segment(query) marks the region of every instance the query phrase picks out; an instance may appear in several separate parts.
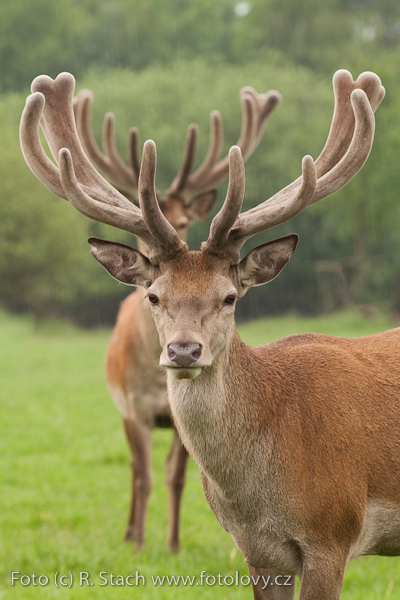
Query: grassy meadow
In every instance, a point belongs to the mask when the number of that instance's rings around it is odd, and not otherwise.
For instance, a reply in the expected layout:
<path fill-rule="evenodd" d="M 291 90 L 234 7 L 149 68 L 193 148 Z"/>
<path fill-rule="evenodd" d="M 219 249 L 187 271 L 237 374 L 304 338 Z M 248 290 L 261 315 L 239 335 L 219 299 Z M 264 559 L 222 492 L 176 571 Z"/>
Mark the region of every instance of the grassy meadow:
<path fill-rule="evenodd" d="M 82 331 L 65 324 L 46 322 L 38 324 L 28 317 L 17 317 L 0 313 L 0 473 L 0 599 L 61 599 L 152 598 L 211 599 L 252 598 L 251 587 L 244 585 L 195 585 L 168 586 L 165 582 L 162 591 L 150 581 L 152 576 L 170 575 L 199 576 L 203 570 L 207 575 L 246 575 L 247 571 L 240 553 L 234 549 L 230 536 L 222 530 L 204 500 L 197 466 L 190 460 L 182 511 L 181 553 L 173 554 L 166 549 L 167 505 L 164 465 L 172 432 L 157 430 L 154 435 L 154 485 L 148 512 L 146 550 L 133 554 L 131 545 L 122 542 L 128 512 L 130 485 L 129 458 L 119 415 L 108 395 L 104 381 L 103 364 L 109 330 Z M 294 316 L 259 321 L 241 325 L 239 330 L 244 340 L 254 345 L 300 331 L 318 331 L 340 335 L 357 336 L 390 328 L 394 325 L 380 316 L 365 321 L 356 311 L 317 319 L 300 319 Z M 349 564 L 342 595 L 343 600 L 397 600 L 400 596 L 400 558 L 378 558 L 368 557 Z M 101 572 L 117 575 L 141 575 L 134 586 L 99 585 Z M 11 584 L 11 571 L 19 571 L 21 575 L 46 575 L 49 579 L 48 586 Z M 73 574 L 75 580 L 72 589 L 54 586 L 54 577 L 57 572 L 61 575 Z M 79 585 L 80 572 L 89 572 L 91 585 Z"/>

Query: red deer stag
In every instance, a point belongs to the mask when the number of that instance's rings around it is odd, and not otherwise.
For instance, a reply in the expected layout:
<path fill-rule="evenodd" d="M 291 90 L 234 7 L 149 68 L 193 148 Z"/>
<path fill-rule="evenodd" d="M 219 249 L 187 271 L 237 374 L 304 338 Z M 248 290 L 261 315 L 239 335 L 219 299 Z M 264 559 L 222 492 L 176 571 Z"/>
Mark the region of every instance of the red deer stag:
<path fill-rule="evenodd" d="M 151 489 L 151 432 L 156 427 L 173 427 L 167 396 L 165 375 L 158 365 L 161 348 L 149 305 L 142 290 L 138 289 L 122 303 L 106 354 L 106 378 L 110 393 L 122 415 L 124 428 L 132 456 L 132 487 L 130 513 L 124 540 L 133 540 L 138 548 L 144 543 L 147 502 Z M 218 111 L 213 111 L 210 116 L 211 125 L 209 146 L 204 161 L 193 171 L 196 151 L 197 125 L 189 125 L 182 167 L 164 196 L 157 189 L 157 198 L 162 211 L 184 242 L 190 227 L 197 219 L 205 220 L 216 199 L 216 188 L 228 175 L 228 157 L 220 158 L 223 140 L 222 118 Z M 74 99 L 73 106 L 78 135 L 84 150 L 93 165 L 118 188 L 129 194 L 129 199 L 137 205 L 140 164 L 137 128 L 131 128 L 129 143 L 130 167 L 124 163 L 118 152 L 115 139 L 114 114 L 105 114 L 103 132 L 103 153 L 97 145 L 91 126 L 91 107 L 94 97 L 91 91 L 84 90 Z M 252 155 L 261 140 L 268 118 L 280 101 L 280 95 L 274 91 L 258 95 L 252 87 L 246 87 L 241 90 L 242 125 L 238 143 L 246 160 Z M 179 514 L 188 454 L 175 430 L 172 445 L 167 461 L 167 484 L 169 492 L 169 531 L 167 543 L 171 549 L 179 549 Z M 75 85 L 72 75 L 63 74 L 57 78 L 56 88 L 67 92 L 66 102 L 71 102 Z M 146 257 L 149 251 L 139 237 L 139 249 Z"/>
<path fill-rule="evenodd" d="M 334 78 L 336 104 L 328 140 L 316 163 L 308 155 L 303 159 L 302 176 L 266 201 L 240 215 L 244 191 L 244 167 L 239 147 L 232 147 L 229 158 L 229 185 L 224 205 L 212 221 L 209 237 L 200 251 L 190 252 L 159 209 L 155 187 L 156 151 L 152 140 L 145 143 L 139 185 L 140 209 L 127 214 L 124 207 L 111 204 L 100 180 L 83 178 L 71 135 L 63 138 L 50 106 L 46 115 L 48 83 L 29 99 L 22 125 L 23 146 L 31 167 L 46 185 L 59 190 L 82 212 L 132 231 L 147 243 L 149 257 L 124 245 L 91 238 L 92 254 L 119 282 L 146 287 L 163 350 L 159 363 L 167 370 L 167 384 L 172 413 L 183 442 L 200 467 L 206 498 L 222 526 L 228 531 L 243 554 L 253 579 L 254 598 L 284 600 L 294 599 L 294 575 L 301 577 L 300 600 L 339 600 L 346 563 L 363 554 L 400 555 L 400 365 L 395 358 L 400 350 L 400 329 L 356 339 L 309 334 L 292 336 L 254 349 L 241 342 L 234 325 L 235 304 L 251 287 L 267 283 L 277 276 L 296 249 L 298 238 L 295 233 L 259 246 L 240 259 L 240 248 L 248 238 L 292 218 L 310 205 L 337 191 L 353 178 L 368 157 L 374 136 L 374 112 L 385 94 L 378 77 L 366 72 L 354 82 L 347 71 L 339 71 Z M 45 130 L 54 152 L 58 148 L 60 170 L 46 162 L 40 147 L 38 125 L 43 106 Z M 282 585 L 281 575 L 290 575 L 292 585 Z"/>

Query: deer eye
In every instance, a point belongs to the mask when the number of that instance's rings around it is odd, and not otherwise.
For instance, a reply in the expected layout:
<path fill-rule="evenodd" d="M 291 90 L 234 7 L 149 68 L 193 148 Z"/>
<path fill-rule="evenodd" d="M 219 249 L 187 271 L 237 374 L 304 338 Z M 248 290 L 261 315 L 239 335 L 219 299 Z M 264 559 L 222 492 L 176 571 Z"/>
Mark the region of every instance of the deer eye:
<path fill-rule="evenodd" d="M 159 299 L 155 294 L 151 294 L 148 296 L 150 303 L 152 303 L 154 305 L 159 303 Z"/>
<path fill-rule="evenodd" d="M 226 305 L 233 305 L 235 303 L 236 297 L 235 295 L 229 295 L 225 298 L 224 303 Z"/>

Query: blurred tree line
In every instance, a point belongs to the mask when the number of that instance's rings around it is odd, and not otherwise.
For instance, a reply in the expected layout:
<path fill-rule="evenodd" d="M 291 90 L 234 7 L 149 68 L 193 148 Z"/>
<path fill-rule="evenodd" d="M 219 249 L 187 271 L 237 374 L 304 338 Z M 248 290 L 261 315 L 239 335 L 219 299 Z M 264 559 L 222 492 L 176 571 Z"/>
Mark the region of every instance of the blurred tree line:
<path fill-rule="evenodd" d="M 372 153 L 365 167 L 343 191 L 311 208 L 291 222 L 252 241 L 253 245 L 295 230 L 302 237 L 298 251 L 279 279 L 268 289 L 256 288 L 238 304 L 240 318 L 293 309 L 309 313 L 341 307 L 351 303 L 400 312 L 400 214 L 399 191 L 400 99 L 399 72 L 400 44 L 400 4 L 393 0 L 381 0 L 379 7 L 371 0 L 284 0 L 197 0 L 171 0 L 161 3 L 157 0 L 82 0 L 18 2 L 0 4 L 0 119 L 2 124 L 0 173 L 2 184 L 0 208 L 0 304 L 9 309 L 64 316 L 91 325 L 113 320 L 120 301 L 130 290 L 113 281 L 88 254 L 87 236 L 98 235 L 133 245 L 131 236 L 85 219 L 64 201 L 47 191 L 27 169 L 19 148 L 18 125 L 31 80 L 42 72 L 54 77 L 63 69 L 72 72 L 77 80 L 77 91 L 86 87 L 94 90 L 93 129 L 100 141 L 103 115 L 110 110 L 116 114 L 117 141 L 122 155 L 127 156 L 128 128 L 137 125 L 142 139 L 154 138 L 158 149 L 157 186 L 164 191 L 180 167 L 187 124 L 197 122 L 200 128 L 198 162 L 203 158 L 208 142 L 210 110 L 218 108 L 224 119 L 225 153 L 237 139 L 240 129 L 239 89 L 249 84 L 262 93 L 274 87 L 283 94 L 283 103 L 272 117 L 257 152 L 246 164 L 246 208 L 264 200 L 299 175 L 302 155 L 309 154 L 316 158 L 326 141 L 333 109 L 332 76 L 337 68 L 348 68 L 356 78 L 362 70 L 375 70 L 389 93 L 377 112 L 377 129 Z M 189 241 L 194 249 L 207 234 L 209 223 L 194 226 Z M 219 202 L 224 198 L 226 184 L 219 191 Z"/>

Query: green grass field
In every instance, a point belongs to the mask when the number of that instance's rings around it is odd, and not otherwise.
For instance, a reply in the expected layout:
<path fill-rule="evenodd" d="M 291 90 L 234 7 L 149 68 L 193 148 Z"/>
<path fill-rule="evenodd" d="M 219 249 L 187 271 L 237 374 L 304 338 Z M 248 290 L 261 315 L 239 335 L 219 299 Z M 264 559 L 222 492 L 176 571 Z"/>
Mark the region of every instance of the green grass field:
<path fill-rule="evenodd" d="M 182 551 L 172 555 L 165 547 L 167 524 L 167 501 L 164 465 L 172 432 L 159 430 L 154 435 L 154 486 L 149 507 L 146 550 L 134 554 L 130 545 L 122 542 L 128 510 L 130 484 L 129 459 L 119 415 L 107 393 L 103 373 L 104 356 L 109 331 L 81 331 L 63 324 L 45 323 L 36 328 L 32 320 L 0 313 L 0 462 L 0 598 L 42 599 L 169 598 L 252 598 L 251 587 L 244 585 L 203 585 L 155 586 L 150 578 L 159 575 L 199 576 L 203 570 L 207 575 L 244 576 L 247 572 L 240 553 L 235 550 L 229 535 L 223 532 L 204 500 L 197 466 L 190 460 L 182 513 Z M 289 317 L 259 321 L 239 326 L 240 334 L 247 342 L 255 345 L 300 331 L 317 331 L 340 335 L 356 336 L 391 328 L 391 324 L 381 316 L 366 322 L 356 312 L 310 320 Z M 342 596 L 344 600 L 398 600 L 400 596 L 400 558 L 366 558 L 349 564 Z M 102 573 L 127 576 L 139 574 L 138 585 L 130 586 L 100 585 Z M 48 586 L 11 584 L 11 571 L 17 571 L 22 575 L 46 575 L 49 579 Z M 73 573 L 74 587 L 55 588 L 54 579 L 56 572 L 61 575 Z M 89 572 L 93 585 L 79 585 L 80 572 Z"/>

